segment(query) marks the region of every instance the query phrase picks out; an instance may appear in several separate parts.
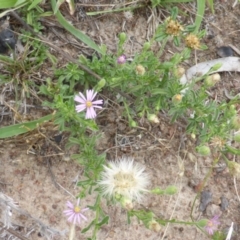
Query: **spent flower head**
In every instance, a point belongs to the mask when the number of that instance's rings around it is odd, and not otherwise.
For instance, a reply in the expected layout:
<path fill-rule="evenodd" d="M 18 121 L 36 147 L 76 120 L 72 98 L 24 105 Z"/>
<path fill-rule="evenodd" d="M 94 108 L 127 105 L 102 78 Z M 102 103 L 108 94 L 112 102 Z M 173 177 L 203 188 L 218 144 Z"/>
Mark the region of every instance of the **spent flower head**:
<path fill-rule="evenodd" d="M 229 170 L 230 173 L 235 177 L 239 179 L 240 179 L 240 164 L 236 162 L 232 161 L 227 161 L 228 166 Z"/>
<path fill-rule="evenodd" d="M 205 229 L 209 235 L 213 235 L 216 230 L 217 232 L 218 226 L 220 224 L 219 219 L 218 221 L 219 216 L 214 216 L 212 219 L 208 220 L 207 225 L 206 224 Z"/>
<path fill-rule="evenodd" d="M 176 21 L 170 18 L 168 19 L 167 20 L 166 33 L 173 36 L 179 36 L 180 33 L 184 30 L 182 26 Z"/>
<path fill-rule="evenodd" d="M 120 64 L 124 64 L 126 61 L 126 57 L 123 53 L 123 55 L 119 56 L 117 60 L 117 63 Z"/>
<path fill-rule="evenodd" d="M 103 107 L 98 105 L 103 104 L 103 100 L 99 100 L 93 101 L 97 94 L 98 93 L 93 90 L 87 90 L 86 93 L 86 98 L 80 91 L 78 96 L 77 94 L 74 98 L 75 101 L 81 103 L 77 105 L 76 106 L 75 108 L 77 112 L 80 112 L 86 109 L 86 114 L 85 118 L 88 119 L 93 119 L 96 117 L 96 113 L 94 108 L 98 108 L 100 109 Z"/>
<path fill-rule="evenodd" d="M 135 69 L 136 73 L 136 74 L 140 75 L 144 75 L 146 70 L 145 69 L 142 65 L 137 65 Z"/>
<path fill-rule="evenodd" d="M 112 197 L 117 198 L 115 197 L 119 195 L 132 201 L 134 200 L 140 202 L 142 198 L 144 192 L 148 192 L 147 188 L 150 182 L 148 174 L 144 172 L 145 168 L 139 164 L 134 162 L 134 158 L 122 158 L 114 162 L 110 162 L 108 166 L 104 166 L 104 171 L 102 172 L 101 179 L 98 183 L 102 190 L 103 195 L 108 197 Z"/>
<path fill-rule="evenodd" d="M 80 224 L 82 219 L 86 221 L 88 219 L 82 214 L 86 211 L 90 209 L 88 208 L 80 208 L 79 203 L 80 205 L 80 198 L 78 198 L 77 203 L 76 205 L 75 205 L 69 201 L 67 201 L 67 205 L 66 203 L 68 209 L 63 212 L 66 216 L 68 221 L 69 222 L 75 225 L 78 224 Z"/>
<path fill-rule="evenodd" d="M 189 34 L 187 37 L 186 35 L 185 42 L 187 46 L 188 47 L 194 49 L 199 49 L 200 47 L 200 42 L 198 37 L 194 34 Z"/>

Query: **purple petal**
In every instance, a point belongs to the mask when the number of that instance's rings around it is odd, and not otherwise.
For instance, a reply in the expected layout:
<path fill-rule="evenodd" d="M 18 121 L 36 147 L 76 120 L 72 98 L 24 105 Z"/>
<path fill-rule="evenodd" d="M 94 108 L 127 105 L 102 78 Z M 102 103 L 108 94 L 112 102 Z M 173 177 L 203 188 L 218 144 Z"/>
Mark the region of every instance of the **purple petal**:
<path fill-rule="evenodd" d="M 82 213 L 90 209 L 87 207 L 85 209 L 84 207 L 81 211 Z"/>
<path fill-rule="evenodd" d="M 91 107 L 95 108 L 102 109 L 102 106 L 94 105 Z"/>
<path fill-rule="evenodd" d="M 92 101 L 92 97 L 94 93 L 94 91 L 92 90 L 86 90 L 86 97 L 87 101 Z"/>
<path fill-rule="evenodd" d="M 73 210 L 74 206 L 70 201 L 66 201 L 68 202 L 66 204 L 68 208 L 72 208 Z"/>
<path fill-rule="evenodd" d="M 86 105 L 79 104 L 81 105 L 77 105 L 75 108 L 76 111 L 79 112 L 80 112 L 86 109 Z"/>
<path fill-rule="evenodd" d="M 73 210 L 66 210 L 62 212 L 67 216 L 68 216 L 74 213 Z"/>
<path fill-rule="evenodd" d="M 89 119 L 94 119 L 96 117 L 96 113 L 93 107 L 89 107 L 91 108 L 87 108 L 86 117 L 84 118 Z"/>
<path fill-rule="evenodd" d="M 92 102 L 93 105 L 97 104 L 101 104 L 99 105 L 103 104 L 103 100 L 97 100 Z"/>
<path fill-rule="evenodd" d="M 80 214 L 77 214 L 76 217 L 76 221 L 79 225 L 81 223 L 81 219 Z"/>
<path fill-rule="evenodd" d="M 85 100 L 81 97 L 77 95 L 74 97 L 74 101 L 81 103 L 85 103 L 87 101 Z"/>
<path fill-rule="evenodd" d="M 87 101 L 86 97 L 80 92 L 79 93 L 80 97 L 85 100 L 85 103 Z"/>
<path fill-rule="evenodd" d="M 85 220 L 86 222 L 87 220 L 87 219 L 84 215 L 80 213 L 81 218 Z"/>
<path fill-rule="evenodd" d="M 71 222 L 72 224 L 74 221 L 74 214 L 72 214 L 72 215 L 68 217 L 67 221 Z"/>

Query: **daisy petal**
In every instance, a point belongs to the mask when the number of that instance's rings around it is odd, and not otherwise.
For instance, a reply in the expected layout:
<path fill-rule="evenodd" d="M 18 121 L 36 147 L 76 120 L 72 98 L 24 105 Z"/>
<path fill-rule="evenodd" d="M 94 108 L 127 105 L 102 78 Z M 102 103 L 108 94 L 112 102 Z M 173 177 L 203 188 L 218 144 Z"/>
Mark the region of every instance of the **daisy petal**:
<path fill-rule="evenodd" d="M 75 101 L 83 104 L 87 101 L 85 100 L 81 97 L 77 95 L 74 97 L 74 101 Z"/>

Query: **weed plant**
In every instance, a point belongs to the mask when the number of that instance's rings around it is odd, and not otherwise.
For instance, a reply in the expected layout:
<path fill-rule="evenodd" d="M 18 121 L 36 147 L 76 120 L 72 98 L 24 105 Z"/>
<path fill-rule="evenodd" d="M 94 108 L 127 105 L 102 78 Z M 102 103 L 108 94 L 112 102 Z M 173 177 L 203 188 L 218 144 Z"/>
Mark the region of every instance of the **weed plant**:
<path fill-rule="evenodd" d="M 183 62 L 189 58 L 192 51 L 198 49 L 205 49 L 199 42 L 205 32 L 197 32 L 194 26 L 183 26 L 176 20 L 178 15 L 177 8 L 173 8 L 170 16 L 158 28 L 152 39 L 144 44 L 142 50 L 131 59 L 125 54 L 124 47 L 127 37 L 124 32 L 119 35 L 118 49 L 116 55 L 109 55 L 106 46 L 99 47 L 100 55 L 93 55 L 91 60 L 83 56 L 79 56 L 79 63 L 83 64 L 103 78 L 100 81 L 90 74 L 80 69 L 78 63 L 69 62 L 64 69 L 56 69 L 53 77 L 45 78 L 45 83 L 38 88 L 39 94 L 43 95 L 48 99 L 43 104 L 56 112 L 53 115 L 54 123 L 59 126 L 59 131 L 68 131 L 70 135 L 68 147 L 75 145 L 81 146 L 81 153 L 72 155 L 72 159 L 76 159 L 84 169 L 84 179 L 77 184 L 81 188 L 78 198 L 83 199 L 89 194 L 95 194 L 96 198 L 95 204 L 81 210 L 79 199 L 76 205 L 68 202 L 68 208 L 65 212 L 73 227 L 70 231 L 70 239 L 74 238 L 74 230 L 75 224 L 80 223 L 80 219 L 87 220 L 83 213 L 88 210 L 95 211 L 95 217 L 86 228 L 82 230 L 82 234 L 92 229 L 92 239 L 96 239 L 98 230 L 110 220 L 101 208 L 102 196 L 109 202 L 117 203 L 126 209 L 129 223 L 132 217 L 136 217 L 148 228 L 154 231 L 160 231 L 162 225 L 169 223 L 178 223 L 195 226 L 214 239 L 224 239 L 223 234 L 217 231 L 219 223 L 217 215 L 212 220 L 203 219 L 189 222 L 183 221 L 162 219 L 157 217 L 151 210 L 136 210 L 134 204 L 139 203 L 143 194 L 147 192 L 160 195 L 164 194 L 171 195 L 177 192 L 176 187 L 170 186 L 165 189 L 158 188 L 148 189 L 149 177 L 144 168 L 134 164 L 131 159 L 120 159 L 116 162 L 107 162 L 105 154 L 99 154 L 95 148 L 99 128 L 94 118 L 86 118 L 83 110 L 88 110 L 93 107 L 95 95 L 90 99 L 82 94 L 91 89 L 94 93 L 104 90 L 116 96 L 116 100 L 125 107 L 124 117 L 128 120 L 130 127 L 137 127 L 139 118 L 147 117 L 151 121 L 157 122 L 160 111 L 168 112 L 173 122 L 187 119 L 187 132 L 193 138 L 198 138 L 199 144 L 196 149 L 201 155 L 209 155 L 212 150 L 209 146 L 214 146 L 215 159 L 213 164 L 216 164 L 220 158 L 224 157 L 233 175 L 239 177 L 239 165 L 230 163 L 227 158 L 227 153 L 240 154 L 238 150 L 232 145 L 233 141 L 238 141 L 238 131 L 240 127 L 240 120 L 237 114 L 236 105 L 239 101 L 237 97 L 229 101 L 218 102 L 209 98 L 207 90 L 215 83 L 205 80 L 212 71 L 216 70 L 220 66 L 214 66 L 209 73 L 204 76 L 196 78 L 185 84 L 180 83 L 180 78 L 184 74 L 182 66 Z M 160 60 L 166 45 L 170 40 L 177 46 L 182 46 L 183 50 L 173 54 L 169 60 Z M 47 50 L 41 47 L 35 53 L 38 58 L 37 67 L 45 60 Z M 157 42 L 162 46 L 158 53 L 153 52 L 150 47 Z M 31 62 L 24 61 L 24 70 L 29 72 L 31 68 Z M 6 137 L 5 133 L 11 128 L 1 129 L 0 138 Z M 77 86 L 83 91 L 79 94 L 76 90 Z M 78 95 L 79 109 L 75 104 Z M 11 61 L 12 67 L 17 62 Z M 157 5 L 159 0 L 152 3 Z M 133 180 L 138 183 L 132 185 Z M 38 30 L 42 28 L 36 25 Z M 11 126 L 12 130 L 17 127 Z M 12 72 L 14 76 L 15 67 Z"/>

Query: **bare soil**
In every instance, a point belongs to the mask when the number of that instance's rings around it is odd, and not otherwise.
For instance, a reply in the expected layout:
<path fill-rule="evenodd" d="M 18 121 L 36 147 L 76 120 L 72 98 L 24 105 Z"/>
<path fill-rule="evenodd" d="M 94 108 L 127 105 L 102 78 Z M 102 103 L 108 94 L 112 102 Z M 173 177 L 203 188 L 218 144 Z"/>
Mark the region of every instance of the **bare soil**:
<path fill-rule="evenodd" d="M 185 127 L 183 123 L 177 123 L 171 124 L 167 115 L 159 112 L 160 124 L 151 124 L 145 119 L 138 119 L 139 128 L 130 129 L 126 121 L 121 115 L 122 109 L 117 103 L 106 104 L 104 111 L 98 117 L 98 123 L 100 127 L 101 138 L 96 147 L 98 151 L 107 153 L 107 160 L 113 160 L 122 156 L 129 156 L 134 157 L 136 161 L 146 166 L 146 170 L 151 176 L 151 188 L 157 187 L 164 188 L 170 185 L 176 185 L 179 192 L 173 196 L 146 196 L 142 204 L 135 207 L 150 209 L 159 217 L 166 219 L 176 219 L 184 221 L 191 221 L 190 215 L 191 211 L 195 220 L 202 218 L 211 218 L 215 215 L 220 215 L 220 229 L 226 232 L 234 221 L 234 233 L 232 240 L 240 240 L 240 227 L 239 200 L 236 193 L 236 189 L 240 192 L 239 182 L 234 180 L 224 165 L 218 165 L 212 173 L 203 190 L 212 192 L 212 200 L 204 212 L 199 211 L 199 197 L 194 204 L 199 188 L 212 165 L 214 157 L 201 157 L 196 154 L 195 149 L 196 142 L 185 134 Z M 69 226 L 63 214 L 67 200 L 74 201 L 74 197 L 80 192 L 76 182 L 82 179 L 83 170 L 78 163 L 70 159 L 71 153 L 77 152 L 78 149 L 65 150 L 64 146 L 68 136 L 64 132 L 63 139 L 59 144 L 53 139 L 59 132 L 50 126 L 44 126 L 34 132 L 11 140 L 0 140 L 0 192 L 12 198 L 28 216 L 13 210 L 14 232 L 23 235 L 33 229 L 33 232 L 26 238 L 35 240 L 45 238 L 40 234 L 40 228 L 43 224 L 60 231 L 69 231 Z M 118 34 L 124 30 L 129 37 L 126 46 L 126 54 L 130 57 L 140 50 L 143 43 L 151 37 L 156 27 L 168 14 L 167 10 L 146 8 L 135 12 L 132 18 L 128 19 L 121 13 L 112 13 L 89 17 L 84 15 L 85 8 L 83 12 L 78 11 L 74 16 L 70 16 L 63 5 L 63 10 L 71 22 L 97 42 L 106 44 L 110 52 L 116 52 Z M 110 222 L 99 231 L 97 239 L 102 240 L 143 240 L 148 239 L 181 240 L 204 240 L 209 238 L 205 234 L 195 227 L 177 224 L 167 224 L 158 232 L 153 232 L 145 228 L 143 224 L 133 219 L 131 224 L 127 224 L 127 212 L 118 206 L 107 206 L 103 199 L 102 207 L 105 213 L 110 216 Z M 209 51 L 197 51 L 192 61 L 186 62 L 186 68 L 192 66 L 193 61 L 200 62 L 217 58 L 216 47 L 231 44 L 240 50 L 240 4 L 232 8 L 233 1 L 221 1 L 215 0 L 215 15 L 208 9 L 203 22 L 202 28 L 207 28 L 209 34 L 202 40 L 209 47 Z M 76 59 L 79 54 L 92 54 L 90 50 L 60 28 L 54 20 L 43 21 L 46 27 L 45 33 L 49 40 L 71 53 Z M 239 93 L 240 75 L 236 73 L 223 73 L 221 82 L 213 89 L 212 94 L 216 97 L 225 98 L 224 89 L 233 94 Z M 179 9 L 187 15 L 180 20 L 187 24 L 192 23 L 196 13 L 196 4 L 179 4 Z M 86 239 L 91 236 L 91 231 L 81 235 L 81 228 L 88 226 L 87 222 L 76 229 L 76 239 Z M 94 204 L 94 194 L 82 199 L 82 206 Z M 13 117 L 3 115 L 1 125 L 11 125 Z M 33 111 L 29 109 L 29 116 L 41 116 L 46 113 L 42 110 Z M 223 195 L 230 204 L 224 211 L 221 207 L 221 199 Z M 169 43 L 165 53 L 166 58 L 176 50 Z M 90 222 L 94 217 L 94 212 L 88 211 L 86 215 Z M 68 238 L 66 233 L 64 236 L 56 235 L 54 239 L 64 240 Z M 66 63 L 59 53 L 62 64 Z M 111 5 L 108 0 L 100 2 Z M 15 98 L 9 94 L 9 101 Z M 36 223 L 36 219 L 40 219 L 41 223 Z"/>

